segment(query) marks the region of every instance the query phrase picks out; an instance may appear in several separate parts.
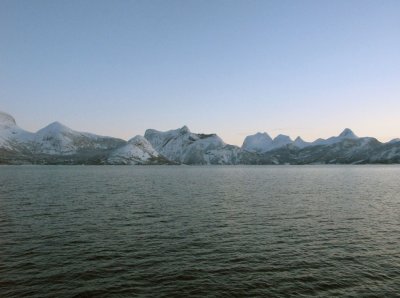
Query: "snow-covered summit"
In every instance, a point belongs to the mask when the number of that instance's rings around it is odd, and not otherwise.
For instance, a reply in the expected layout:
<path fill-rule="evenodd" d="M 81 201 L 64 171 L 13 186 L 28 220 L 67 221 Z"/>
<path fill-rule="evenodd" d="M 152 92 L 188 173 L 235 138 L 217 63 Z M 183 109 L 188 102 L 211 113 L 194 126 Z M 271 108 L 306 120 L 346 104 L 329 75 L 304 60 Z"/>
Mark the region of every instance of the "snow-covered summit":
<path fill-rule="evenodd" d="M 176 129 L 165 131 L 159 131 L 155 129 L 147 129 L 145 132 L 144 137 L 149 140 L 150 138 L 154 147 L 156 148 L 163 145 L 163 141 L 167 141 L 173 138 L 184 135 L 189 135 L 193 136 L 196 134 L 192 134 L 189 128 L 185 125 L 183 127 Z"/>
<path fill-rule="evenodd" d="M 331 145 L 335 144 L 344 140 L 352 139 L 355 140 L 360 138 L 353 133 L 352 129 L 346 128 L 337 136 L 331 137 L 325 140 L 326 139 L 318 139 L 311 144 L 314 145 Z"/>
<path fill-rule="evenodd" d="M 36 151 L 43 153 L 50 154 L 57 154 L 68 155 L 76 153 L 78 149 L 78 140 L 85 136 L 81 133 L 73 130 L 64 125 L 59 122 L 54 122 L 36 132 L 35 137 Z"/>
<path fill-rule="evenodd" d="M 61 123 L 57 121 L 55 121 L 45 127 L 41 129 L 36 132 L 37 135 L 58 134 L 74 133 L 74 131 L 68 127 Z"/>
<path fill-rule="evenodd" d="M 0 126 L 2 126 L 4 128 L 8 128 L 16 126 L 16 122 L 14 118 L 10 115 L 4 112 L 0 111 Z"/>
<path fill-rule="evenodd" d="M 242 146 L 242 150 L 250 152 L 264 153 L 275 149 L 280 148 L 293 143 L 289 136 L 284 135 L 280 134 L 273 139 L 266 133 L 258 133 L 246 137 Z"/>
<path fill-rule="evenodd" d="M 56 121 L 41 129 L 35 134 L 35 151 L 47 154 L 68 155 L 75 154 L 80 151 L 113 149 L 120 145 L 127 143 L 121 140 L 110 137 L 101 136 L 89 133 L 76 131 Z"/>
<path fill-rule="evenodd" d="M 272 139 L 265 131 L 264 133 L 258 132 L 258 133 L 246 137 L 243 142 L 242 149 L 249 152 L 256 152 L 260 153 L 268 151 L 271 146 L 273 140 Z"/>
<path fill-rule="evenodd" d="M 183 127 L 179 129 L 179 132 L 182 134 L 190 133 L 191 132 L 189 128 L 185 125 Z"/>
<path fill-rule="evenodd" d="M 291 144 L 293 142 L 289 136 L 281 134 L 280 134 L 274 138 L 273 141 L 273 149 L 278 148 Z"/>
<path fill-rule="evenodd" d="M 338 137 L 344 139 L 356 139 L 358 138 L 351 129 L 347 128 L 346 128 L 341 132 L 343 133 L 340 133 Z"/>
<path fill-rule="evenodd" d="M 19 127 L 16 123 L 15 119 L 10 115 L 4 112 L 0 112 L 0 148 L 8 149 L 9 150 L 13 149 L 18 151 L 22 150 L 33 141 L 34 134 L 24 130 Z"/>
<path fill-rule="evenodd" d="M 294 140 L 293 144 L 294 146 L 301 149 L 306 147 L 310 145 L 310 143 L 305 141 L 299 136 Z"/>

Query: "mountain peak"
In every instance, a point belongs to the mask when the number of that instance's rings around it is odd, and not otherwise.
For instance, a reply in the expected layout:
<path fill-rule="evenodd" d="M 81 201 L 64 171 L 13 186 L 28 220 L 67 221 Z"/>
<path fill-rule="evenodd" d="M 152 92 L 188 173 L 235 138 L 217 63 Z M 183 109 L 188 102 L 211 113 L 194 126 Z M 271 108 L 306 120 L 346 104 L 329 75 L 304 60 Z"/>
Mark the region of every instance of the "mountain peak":
<path fill-rule="evenodd" d="M 255 135 L 255 136 L 264 138 L 269 140 L 273 140 L 272 139 L 268 133 L 264 132 L 257 132 Z"/>
<path fill-rule="evenodd" d="M 243 143 L 242 148 L 243 149 L 250 152 L 263 152 L 268 151 L 270 147 L 272 142 L 272 138 L 265 132 L 264 133 L 258 132 L 256 134 L 252 135 L 246 137 Z"/>
<path fill-rule="evenodd" d="M 190 133 L 190 132 L 189 128 L 185 125 L 183 127 L 178 130 L 183 134 L 188 133 Z"/>
<path fill-rule="evenodd" d="M 345 128 L 341 134 L 340 133 L 339 137 L 346 138 L 358 138 L 351 129 L 347 128 Z"/>
<path fill-rule="evenodd" d="M 57 121 L 55 121 L 43 128 L 38 131 L 37 133 L 41 134 L 42 133 L 56 133 L 68 131 L 67 132 L 73 131 L 71 129 L 61 123 Z"/>
<path fill-rule="evenodd" d="M 299 136 L 295 138 L 297 139 L 294 140 L 294 142 L 304 142 L 304 140 Z"/>
<path fill-rule="evenodd" d="M 50 127 L 58 130 L 67 130 L 65 129 L 69 130 L 69 128 L 63 124 L 57 121 L 55 121 L 53 122 L 46 127 Z"/>
<path fill-rule="evenodd" d="M 281 134 L 280 134 L 274 138 L 274 141 L 287 141 L 291 142 L 291 140 L 289 136 Z"/>
<path fill-rule="evenodd" d="M 295 144 L 293 145 L 301 149 L 306 147 L 311 144 L 310 143 L 305 141 L 299 136 L 294 140 L 293 144 Z"/>

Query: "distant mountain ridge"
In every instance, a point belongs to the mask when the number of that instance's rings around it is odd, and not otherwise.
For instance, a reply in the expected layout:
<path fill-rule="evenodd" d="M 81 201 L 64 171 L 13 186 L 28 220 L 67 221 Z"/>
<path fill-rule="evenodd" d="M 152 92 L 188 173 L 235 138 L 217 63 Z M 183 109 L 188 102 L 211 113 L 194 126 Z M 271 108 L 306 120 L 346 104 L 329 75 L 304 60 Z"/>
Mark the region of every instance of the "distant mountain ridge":
<path fill-rule="evenodd" d="M 164 132 L 148 128 L 143 136 L 136 136 L 128 141 L 116 138 L 75 131 L 58 122 L 54 122 L 34 133 L 26 131 L 18 126 L 14 118 L 6 113 L 0 111 L 0 164 L 101 164 L 134 165 L 173 164 L 204 165 L 211 164 L 219 165 L 254 164 L 339 164 L 400 163 L 400 138 L 383 144 L 373 137 L 359 137 L 347 127 L 338 136 L 334 136 L 327 139 L 318 139 L 313 142 L 306 142 L 300 136 L 293 140 L 287 135 L 279 135 L 273 139 L 265 132 L 252 135 L 246 137 L 241 147 L 227 144 L 216 134 L 193 133 L 187 126 L 177 129 Z"/>

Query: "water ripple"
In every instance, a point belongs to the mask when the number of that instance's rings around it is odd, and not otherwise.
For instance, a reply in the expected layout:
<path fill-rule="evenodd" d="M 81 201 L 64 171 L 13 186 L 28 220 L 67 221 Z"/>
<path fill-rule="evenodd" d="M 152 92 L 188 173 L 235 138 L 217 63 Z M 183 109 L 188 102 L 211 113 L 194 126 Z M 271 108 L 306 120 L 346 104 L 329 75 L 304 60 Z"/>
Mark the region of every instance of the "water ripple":
<path fill-rule="evenodd" d="M 400 203 L 399 166 L 332 166 L 276 167 L 272 166 L 204 167 L 155 167 L 5 166 L 0 168 L 0 297 L 274 297 L 400 297 Z"/>

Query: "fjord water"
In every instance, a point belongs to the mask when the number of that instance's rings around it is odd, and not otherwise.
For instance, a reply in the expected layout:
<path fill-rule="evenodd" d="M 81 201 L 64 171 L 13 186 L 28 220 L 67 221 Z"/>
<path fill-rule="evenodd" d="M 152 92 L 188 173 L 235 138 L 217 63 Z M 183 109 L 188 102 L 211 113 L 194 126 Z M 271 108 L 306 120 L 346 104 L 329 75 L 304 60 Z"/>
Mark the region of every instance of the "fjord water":
<path fill-rule="evenodd" d="M 2 166 L 0 172 L 0 297 L 133 297 L 201 297 L 259 296 L 268 297 L 311 296 L 394 296 L 400 294 L 400 166 L 216 166 L 212 167 L 178 166 L 117 167 L 111 166 Z"/>

